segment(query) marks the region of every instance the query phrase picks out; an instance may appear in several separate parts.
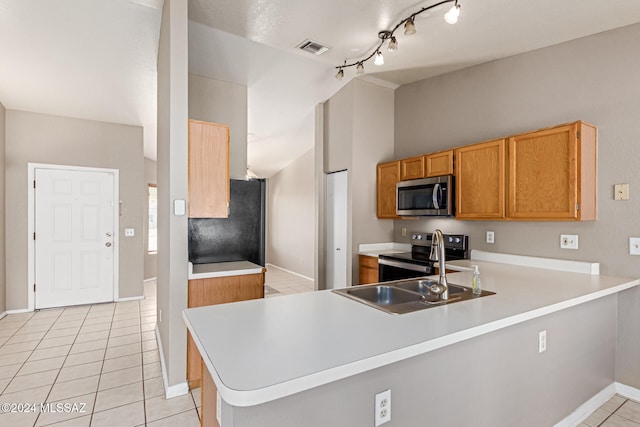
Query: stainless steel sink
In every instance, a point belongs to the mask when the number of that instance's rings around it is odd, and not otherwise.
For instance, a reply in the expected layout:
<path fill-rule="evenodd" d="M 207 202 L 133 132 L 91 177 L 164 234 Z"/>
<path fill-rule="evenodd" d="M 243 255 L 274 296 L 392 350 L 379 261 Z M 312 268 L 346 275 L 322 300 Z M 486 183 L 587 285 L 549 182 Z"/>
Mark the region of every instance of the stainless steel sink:
<path fill-rule="evenodd" d="M 480 295 L 474 295 L 469 287 L 452 284 L 448 284 L 449 296 L 448 300 L 441 300 L 438 295 L 431 292 L 430 286 L 438 282 L 430 279 L 413 279 L 402 281 L 388 282 L 371 285 L 365 285 L 333 290 L 333 292 L 364 304 L 392 314 L 402 314 L 461 301 L 473 299 L 495 294 L 496 293 L 483 290 Z"/>

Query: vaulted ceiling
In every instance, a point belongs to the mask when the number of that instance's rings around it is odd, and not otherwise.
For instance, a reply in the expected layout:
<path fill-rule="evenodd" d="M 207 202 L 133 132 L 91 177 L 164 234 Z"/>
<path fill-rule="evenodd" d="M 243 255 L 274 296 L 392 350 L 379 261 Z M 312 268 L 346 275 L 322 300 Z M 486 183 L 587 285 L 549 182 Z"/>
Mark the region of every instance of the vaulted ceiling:
<path fill-rule="evenodd" d="M 345 70 L 345 78 L 339 81 L 334 78 L 337 64 L 368 55 L 378 43 L 377 31 L 393 28 L 402 18 L 434 2 L 405 0 L 189 0 L 189 72 L 248 86 L 249 164 L 260 176 L 270 176 L 313 146 L 315 105 L 330 97 L 355 75 L 354 68 Z M 7 108 L 144 126 L 145 156 L 155 159 L 156 117 L 156 64 L 162 0 L 0 0 L 0 100 Z M 409 37 L 398 31 L 399 49 L 395 52 L 383 51 L 386 60 L 384 66 L 365 65 L 365 78 L 393 87 L 489 61 L 640 22 L 640 0 L 603 0 L 459 0 L 462 12 L 457 25 L 446 24 L 442 18 L 452 3 L 435 8 L 416 19 L 417 34 Z M 295 48 L 306 38 L 328 45 L 329 51 L 318 57 Z"/>

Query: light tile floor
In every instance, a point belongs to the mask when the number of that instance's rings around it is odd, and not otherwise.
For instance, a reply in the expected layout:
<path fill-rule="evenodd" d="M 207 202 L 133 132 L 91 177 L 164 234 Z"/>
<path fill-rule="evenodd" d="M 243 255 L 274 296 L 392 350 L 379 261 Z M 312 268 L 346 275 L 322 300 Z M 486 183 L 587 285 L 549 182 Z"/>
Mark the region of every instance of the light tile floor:
<path fill-rule="evenodd" d="M 288 272 L 272 265 L 268 265 L 266 274 L 265 275 L 266 297 L 272 297 L 305 292 L 309 292 L 314 290 L 314 281 L 310 280 Z"/>
<path fill-rule="evenodd" d="M 155 282 L 146 282 L 144 300 L 45 310 L 21 314 L 9 315 L 0 320 L 0 405 L 0 426 L 118 426 L 199 426 L 198 409 L 200 405 L 199 390 L 168 400 L 164 398 L 164 388 L 155 334 L 156 314 Z M 10 408 L 20 412 L 7 412 L 7 403 Z"/>
<path fill-rule="evenodd" d="M 590 415 L 579 427 L 597 427 L 601 426 L 606 427 L 640 427 L 640 403 L 626 398 L 620 395 L 616 395 L 608 401 Z"/>

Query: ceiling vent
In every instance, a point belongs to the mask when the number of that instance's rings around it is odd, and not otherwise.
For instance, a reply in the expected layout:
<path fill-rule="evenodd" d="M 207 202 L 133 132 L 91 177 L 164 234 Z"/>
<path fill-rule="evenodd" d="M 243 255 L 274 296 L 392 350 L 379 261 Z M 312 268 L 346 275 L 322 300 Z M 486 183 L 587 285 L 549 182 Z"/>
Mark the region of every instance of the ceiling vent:
<path fill-rule="evenodd" d="M 317 42 L 307 39 L 298 45 L 297 48 L 315 55 L 320 55 L 327 51 L 329 48 Z"/>

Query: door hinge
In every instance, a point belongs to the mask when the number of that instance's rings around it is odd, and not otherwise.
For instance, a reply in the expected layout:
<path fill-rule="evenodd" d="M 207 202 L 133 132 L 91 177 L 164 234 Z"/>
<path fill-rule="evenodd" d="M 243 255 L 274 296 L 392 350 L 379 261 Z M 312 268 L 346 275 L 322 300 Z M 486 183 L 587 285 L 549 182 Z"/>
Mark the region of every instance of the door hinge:
<path fill-rule="evenodd" d="M 36 186 L 36 182 L 34 179 L 33 183 L 33 187 L 35 190 Z"/>
<path fill-rule="evenodd" d="M 576 210 L 579 210 L 580 207 L 578 203 L 576 203 Z"/>
<path fill-rule="evenodd" d="M 36 290 L 36 285 L 34 282 L 33 289 L 34 293 Z"/>
<path fill-rule="evenodd" d="M 36 240 L 36 234 L 34 231 L 33 236 L 33 240 Z"/>
<path fill-rule="evenodd" d="M 581 138 L 580 137 L 580 131 L 577 131 L 576 134 L 577 139 Z"/>

